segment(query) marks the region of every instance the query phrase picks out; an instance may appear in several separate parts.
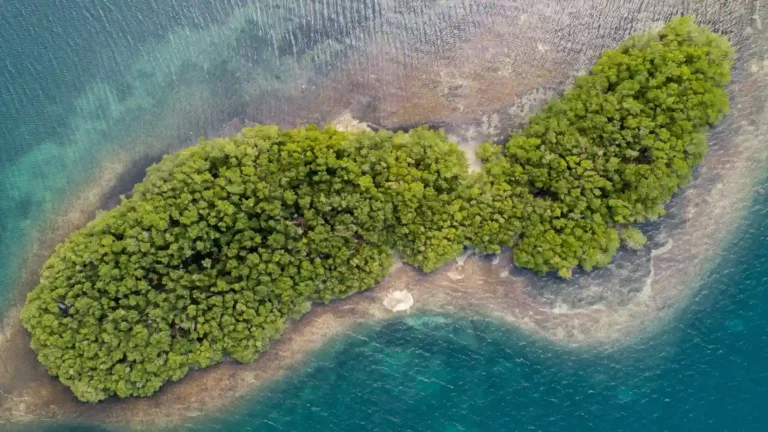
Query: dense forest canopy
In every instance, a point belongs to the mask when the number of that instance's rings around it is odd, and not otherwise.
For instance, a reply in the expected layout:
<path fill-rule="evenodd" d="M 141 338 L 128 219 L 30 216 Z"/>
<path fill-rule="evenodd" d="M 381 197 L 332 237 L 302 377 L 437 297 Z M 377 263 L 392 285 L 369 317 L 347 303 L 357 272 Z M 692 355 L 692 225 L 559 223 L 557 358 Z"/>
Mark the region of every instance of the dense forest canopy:
<path fill-rule="evenodd" d="M 21 316 L 41 363 L 84 401 L 95 402 L 111 396 L 150 396 L 168 380 L 180 380 L 189 370 L 207 367 L 227 357 L 243 362 L 252 361 L 314 302 L 328 302 L 374 286 L 387 274 L 396 252 L 404 261 L 429 273 L 471 246 L 483 253 L 499 253 L 503 247 L 512 247 L 516 265 L 542 273 L 554 271 L 567 278 L 577 265 L 587 270 L 608 264 L 622 242 L 633 249 L 642 247 L 646 239 L 632 224 L 663 216 L 663 204 L 687 181 L 706 152 L 706 129 L 729 111 L 726 86 L 734 53 L 726 39 L 682 16 L 659 30 L 631 37 L 614 50 L 604 52 L 589 74 L 578 78 L 573 88 L 544 108 L 502 148 L 489 143 L 477 150 L 484 170 L 470 175 L 465 155 L 440 132 L 418 128 L 407 133 L 322 131 L 313 126 L 284 131 L 272 125 L 247 128 L 235 137 L 211 140 L 168 156 L 148 170 L 145 180 L 136 186 L 132 196 L 70 236 L 45 263 L 39 284 L 29 295 Z"/>
<path fill-rule="evenodd" d="M 644 242 L 636 230 L 624 225 L 654 219 L 664 214 L 664 204 L 680 186 L 689 181 L 693 167 L 701 161 L 707 150 L 706 130 L 729 112 L 729 102 L 725 87 L 730 79 L 733 51 L 726 39 L 694 24 L 690 16 L 673 20 L 657 32 L 632 36 L 616 49 L 604 52 L 588 75 L 578 78 L 572 89 L 531 118 L 529 125 L 508 142 L 505 153 L 514 182 L 525 184 L 535 198 L 536 218 L 524 218 L 523 236 L 514 253 L 516 264 L 541 272 L 556 270 L 567 278 L 573 267 L 579 265 L 588 270 L 609 263 L 622 237 L 635 246 Z"/>

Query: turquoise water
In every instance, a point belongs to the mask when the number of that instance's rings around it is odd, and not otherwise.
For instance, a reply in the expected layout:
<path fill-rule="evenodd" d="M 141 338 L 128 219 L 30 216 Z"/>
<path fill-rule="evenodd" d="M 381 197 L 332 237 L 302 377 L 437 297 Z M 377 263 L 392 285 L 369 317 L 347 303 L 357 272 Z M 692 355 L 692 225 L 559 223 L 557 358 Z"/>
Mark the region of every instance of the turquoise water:
<path fill-rule="evenodd" d="M 154 0 L 58 2 L 35 0 L 0 2 L 0 250 L 0 318 L 17 292 L 14 288 L 28 249 L 46 235 L 46 226 L 54 221 L 66 202 L 94 186 L 93 176 L 107 160 L 153 158 L 217 131 L 231 119 L 288 123 L 318 120 L 293 116 L 287 102 L 320 85 L 347 60 L 364 67 L 366 59 L 353 56 L 366 42 L 382 36 L 385 49 L 401 54 L 404 61 L 456 41 L 494 13 L 484 1 L 275 0 L 254 2 L 229 0 L 160 1 Z M 619 349 L 566 349 L 550 345 L 502 325 L 478 318 L 414 315 L 356 330 L 334 341 L 283 380 L 217 414 L 194 419 L 174 431 L 386 431 L 637 430 L 768 431 L 768 205 L 768 197 L 757 195 L 750 212 L 691 302 L 675 317 L 673 324 Z M 28 430 L 51 432 L 98 432 L 100 427 L 61 424 L 31 425 Z M 638 2 L 650 18 L 661 19 L 666 12 Z M 537 12 L 542 1 L 519 1 L 520 8 Z M 616 2 L 607 2 L 606 14 L 615 13 Z M 581 19 L 604 19 L 587 13 Z"/>
<path fill-rule="evenodd" d="M 626 347 L 613 350 L 577 350 L 557 348 L 490 321 L 442 316 L 412 316 L 360 330 L 344 337 L 311 360 L 309 365 L 268 390 L 266 395 L 249 399 L 235 409 L 183 430 L 224 431 L 407 431 L 520 431 L 524 430 L 625 431 L 758 431 L 768 429 L 768 346 L 768 199 L 761 197 L 747 222 L 693 302 L 684 308 L 674 325 Z"/>
<path fill-rule="evenodd" d="M 520 431 L 524 430 L 623 431 L 759 431 L 768 429 L 768 368 L 768 198 L 758 197 L 742 229 L 738 232 L 692 302 L 683 309 L 672 325 L 619 349 L 577 350 L 556 347 L 489 320 L 435 315 L 414 315 L 356 330 L 336 340 L 302 366 L 258 396 L 249 397 L 229 409 L 207 418 L 199 418 L 171 431 Z M 98 432 L 103 430 L 93 427 L 53 425 L 43 432 Z"/>
<path fill-rule="evenodd" d="M 225 2 L 159 2 L 143 0 L 131 2 L 83 2 L 79 7 L 67 2 L 1 2 L 0 9 L 2 59 L 0 63 L 0 141 L 2 148 L 0 152 L 0 246 L 5 253 L 0 266 L 0 280 L 5 281 L 0 293 L 0 305 L 7 301 L 28 247 L 36 241 L 32 234 L 45 235 L 45 227 L 64 203 L 75 198 L 103 160 L 119 149 L 129 159 L 149 152 L 156 153 L 172 149 L 192 136 L 200 136 L 225 118 L 219 111 L 231 111 L 236 99 L 203 111 L 207 94 L 215 91 L 205 78 L 194 74 L 216 58 L 190 56 L 179 50 L 178 56 L 164 55 L 168 50 L 168 35 L 174 35 L 188 50 L 214 48 L 217 42 L 211 32 L 218 34 L 228 29 L 220 26 L 234 6 Z M 181 109 L 174 106 L 174 99 L 180 94 L 194 92 Z M 162 63 L 153 62 L 153 58 L 164 58 Z M 154 138 L 146 144 L 148 135 Z"/>
<path fill-rule="evenodd" d="M 107 161 L 129 164 L 137 160 L 151 160 L 217 132 L 231 120 L 292 125 L 327 119 L 293 113 L 302 107 L 301 96 L 316 90 L 346 62 L 362 69 L 370 57 L 354 56 L 363 45 L 377 38 L 382 39 L 376 49 L 397 54 L 409 50 L 403 40 L 416 37 L 426 45 L 450 44 L 487 15 L 485 1 L 463 0 L 444 6 L 431 0 L 406 1 L 342 0 L 315 2 L 307 0 L 220 0 L 162 1 L 154 0 L 58 2 L 35 0 L 0 2 L 0 249 L 5 252 L 0 264 L 0 316 L 4 313 L 30 248 L 46 236 L 62 210 L 76 205 L 82 192 L 97 188 L 99 169 Z M 442 28 L 428 37 L 417 32 L 437 26 Z M 460 27 L 442 29 L 455 21 L 462 23 Z"/>

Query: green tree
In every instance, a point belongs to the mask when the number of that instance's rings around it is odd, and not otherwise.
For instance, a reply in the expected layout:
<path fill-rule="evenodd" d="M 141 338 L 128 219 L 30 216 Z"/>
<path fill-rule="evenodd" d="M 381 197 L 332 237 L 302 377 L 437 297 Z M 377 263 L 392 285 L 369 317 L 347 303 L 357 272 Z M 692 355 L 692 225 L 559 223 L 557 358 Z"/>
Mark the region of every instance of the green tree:
<path fill-rule="evenodd" d="M 617 249 L 619 236 L 615 227 L 654 219 L 664 214 L 664 205 L 678 189 L 690 180 L 693 167 L 701 161 L 707 149 L 706 129 L 721 119 L 730 110 L 726 88 L 733 59 L 733 50 L 725 38 L 695 24 L 691 17 L 677 17 L 657 31 L 632 36 L 617 48 L 603 53 L 589 74 L 578 78 L 573 88 L 532 117 L 528 126 L 514 135 L 505 147 L 505 154 L 516 174 L 507 181 L 525 185 L 536 203 L 524 218 L 521 239 L 514 252 L 516 264 L 541 272 L 557 271 L 567 278 L 573 266 L 580 265 L 587 270 L 607 264 Z M 621 236 L 631 245 L 643 245 L 640 232 L 624 227 Z"/>
<path fill-rule="evenodd" d="M 242 362 L 252 361 L 282 334 L 287 324 L 309 310 L 313 302 L 327 302 L 373 287 L 390 269 L 395 251 L 407 262 L 429 273 L 473 245 L 480 253 L 499 253 L 503 247 L 513 247 L 515 264 L 541 273 L 554 272 L 568 279 L 576 265 L 588 270 L 608 264 L 622 242 L 633 249 L 642 247 L 646 239 L 632 224 L 663 216 L 665 202 L 690 179 L 692 170 L 706 152 L 706 129 L 728 112 L 727 84 L 734 54 L 726 39 L 682 16 L 659 30 L 631 37 L 616 49 L 604 52 L 588 75 L 578 78 L 573 88 L 532 117 L 528 126 L 512 137 L 503 149 L 488 142 L 477 150 L 484 170 L 469 174 L 465 155 L 441 133 L 419 128 L 407 132 L 345 132 L 311 126 L 285 131 L 273 126 L 248 127 L 235 137 L 210 140 L 163 158 L 134 189 L 132 196 L 70 236 L 44 264 L 39 285 L 29 294 L 21 315 L 40 362 L 81 400 L 94 402 L 113 396 L 150 396 L 166 382 L 180 380 L 191 370 L 207 367 L 229 357 Z"/>

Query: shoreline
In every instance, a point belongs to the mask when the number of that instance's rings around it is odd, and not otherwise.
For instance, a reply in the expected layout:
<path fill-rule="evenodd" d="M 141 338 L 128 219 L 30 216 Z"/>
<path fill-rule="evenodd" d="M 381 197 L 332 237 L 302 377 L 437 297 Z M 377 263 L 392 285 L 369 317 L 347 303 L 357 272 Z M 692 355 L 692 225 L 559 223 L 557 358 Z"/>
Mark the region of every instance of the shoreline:
<path fill-rule="evenodd" d="M 717 261 L 712 258 L 727 244 L 744 215 L 753 194 L 738 192 L 747 189 L 756 194 L 759 180 L 755 166 L 768 166 L 768 157 L 753 158 L 759 141 L 742 134 L 741 144 L 720 145 L 702 163 L 698 177 L 674 202 L 675 206 L 663 222 L 664 228 L 653 236 L 662 246 L 646 250 L 648 260 L 640 260 L 649 274 L 641 290 L 626 305 L 597 304 L 581 308 L 532 293 L 531 280 L 537 277 L 513 268 L 508 252 L 493 259 L 463 256 L 429 275 L 422 274 L 408 266 L 396 266 L 384 280 L 372 289 L 326 305 L 318 305 L 289 327 L 283 337 L 253 363 L 244 365 L 227 361 L 204 370 L 192 372 L 179 382 L 168 384 L 153 398 L 118 400 L 112 399 L 96 405 L 78 403 L 66 388 L 47 375 L 36 361 L 31 375 L 36 377 L 16 392 L 4 393 L 5 399 L 0 405 L 0 419 L 21 422 L 42 419 L 73 418 L 111 425 L 127 425 L 132 428 L 178 423 L 188 418 L 209 413 L 284 376 L 298 366 L 329 341 L 361 325 L 387 320 L 400 315 L 384 307 L 384 299 L 391 291 L 406 289 L 415 299 L 411 313 L 438 313 L 488 317 L 554 343 L 573 347 L 621 345 L 641 335 L 658 331 L 695 292 L 694 286 Z M 15 317 L 19 306 L 6 314 L 0 337 L 0 346 L 27 344 L 28 338 Z M 768 126 L 749 128 L 749 135 L 755 138 L 768 134 Z M 61 224 L 63 231 L 72 221 L 86 217 L 88 212 L 77 212 Z M 3 379 L 17 370 L 12 362 L 3 361 Z M 33 353 L 25 346 L 27 353 L 16 360 L 29 361 Z M 88 194 L 93 201 L 98 194 Z"/>
<path fill-rule="evenodd" d="M 17 319 L 20 303 L 37 278 L 40 267 L 52 250 L 72 229 L 83 225 L 121 189 L 116 183 L 146 155 L 119 153 L 92 176 L 91 187 L 64 205 L 60 218 L 49 217 L 30 238 L 34 240 L 25 256 L 27 265 L 19 278 L 22 288 L 13 294 L 15 306 L 5 313 L 0 332 L 0 423 L 67 419 L 140 429 L 144 427 L 178 423 L 195 416 L 207 414 L 286 375 L 328 342 L 358 326 L 396 317 L 382 304 L 388 292 L 405 289 L 415 297 L 412 313 L 442 313 L 485 316 L 555 343 L 573 347 L 598 346 L 618 346 L 661 329 L 696 292 L 695 286 L 710 272 L 718 253 L 729 244 L 761 180 L 765 178 L 768 153 L 759 141 L 768 135 L 768 107 L 763 106 L 758 116 L 749 114 L 750 101 L 766 104 L 764 86 L 768 79 L 768 61 L 741 64 L 743 77 L 732 85 L 734 98 L 733 113 L 725 124 L 715 129 L 710 152 L 699 168 L 696 179 L 676 197 L 645 250 L 638 253 L 622 251 L 625 260 L 566 284 L 512 268 L 508 252 L 495 260 L 473 257 L 451 263 L 426 276 L 405 265 L 394 268 L 382 282 L 372 289 L 326 305 L 316 305 L 298 321 L 254 363 L 242 365 L 229 361 L 189 374 L 179 382 L 168 384 L 152 398 L 118 400 L 114 398 L 96 405 L 77 402 L 69 390 L 45 372 L 28 347 L 29 338 Z M 492 123 L 486 132 L 464 128 L 465 149 L 470 149 L 488 135 L 502 134 L 490 114 L 483 113 L 481 123 Z M 416 108 L 403 103 L 400 109 L 386 108 L 384 125 L 391 125 L 404 113 Z M 529 95 L 540 83 L 536 82 L 518 91 Z M 561 292 L 553 294 L 542 286 L 557 285 Z M 755 119 L 754 125 L 738 118 Z M 507 94 L 498 98 L 516 99 Z M 479 133 L 480 140 L 469 139 Z"/>

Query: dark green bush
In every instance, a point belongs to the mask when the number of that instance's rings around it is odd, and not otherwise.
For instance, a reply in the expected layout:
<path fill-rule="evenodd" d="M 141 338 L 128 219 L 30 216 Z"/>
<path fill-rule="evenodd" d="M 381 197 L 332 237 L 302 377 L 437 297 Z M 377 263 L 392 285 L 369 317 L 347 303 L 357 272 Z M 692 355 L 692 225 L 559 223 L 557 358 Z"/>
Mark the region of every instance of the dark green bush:
<path fill-rule="evenodd" d="M 228 356 L 243 362 L 251 361 L 281 334 L 288 320 L 308 310 L 310 302 L 329 301 L 374 286 L 387 272 L 393 260 L 392 247 L 399 246 L 406 261 L 433 269 L 462 251 L 450 206 L 466 174 L 465 156 L 441 134 L 424 130 L 394 135 L 388 132 L 353 134 L 310 127 L 281 132 L 275 127 L 254 127 L 233 138 L 211 140 L 169 156 L 148 171 L 145 181 L 135 187 L 133 196 L 71 236 L 56 251 L 44 267 L 39 286 L 29 294 L 22 317 L 40 361 L 83 401 L 98 401 L 116 393 L 120 397 L 152 395 L 166 380 L 178 380 L 191 369 L 206 367 Z"/>
<path fill-rule="evenodd" d="M 441 266 L 448 260 L 461 254 L 465 246 L 463 199 L 462 193 L 468 177 L 468 167 L 464 153 L 454 144 L 448 142 L 444 134 L 422 129 L 417 129 L 407 134 L 399 134 L 394 137 L 391 147 L 379 157 L 387 163 L 388 177 L 377 183 L 385 185 L 393 203 L 393 223 L 389 230 L 393 235 L 393 245 L 406 262 L 429 272 Z"/>
<path fill-rule="evenodd" d="M 464 154 L 441 133 L 419 128 L 408 133 L 348 133 L 311 127 L 280 131 L 274 126 L 249 127 L 233 138 L 211 140 L 169 156 L 149 170 L 146 178 L 129 197 L 60 244 L 43 269 L 39 285 L 29 294 L 21 316 L 41 363 L 81 400 L 95 402 L 116 394 L 122 397 L 151 395 L 169 380 L 180 380 L 190 369 L 203 368 L 229 357 L 242 362 L 251 361 L 282 333 L 288 321 L 307 311 L 313 302 L 327 302 L 372 287 L 386 275 L 396 250 L 406 262 L 431 272 L 472 244 L 483 253 L 497 253 L 505 246 L 513 246 L 516 264 L 542 273 L 554 271 L 567 278 L 577 264 L 587 270 L 608 264 L 622 241 L 636 249 L 646 240 L 631 224 L 662 216 L 664 203 L 690 178 L 692 169 L 706 153 L 705 130 L 728 111 L 727 85 L 733 54 L 727 40 L 680 17 L 656 32 L 631 37 L 617 49 L 604 52 L 588 76 L 581 77 L 561 99 L 552 102 L 502 149 L 489 143 L 477 151 L 485 169 L 469 175 Z"/>
<path fill-rule="evenodd" d="M 696 26 L 691 17 L 675 18 L 658 31 L 632 36 L 616 49 L 604 52 L 588 75 L 578 78 L 573 88 L 532 117 L 529 125 L 506 144 L 505 154 L 517 175 L 510 182 L 522 182 L 534 197 L 533 213 L 528 212 L 524 219 L 521 240 L 514 251 L 517 265 L 541 272 L 556 270 L 567 277 L 576 264 L 588 269 L 607 264 L 619 246 L 618 226 L 654 219 L 664 214 L 664 204 L 678 188 L 689 181 L 694 166 L 700 162 L 707 150 L 705 131 L 729 111 L 726 88 L 734 53 L 727 40 L 704 27 Z"/>

